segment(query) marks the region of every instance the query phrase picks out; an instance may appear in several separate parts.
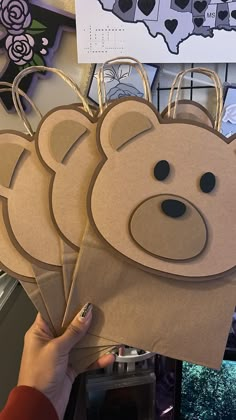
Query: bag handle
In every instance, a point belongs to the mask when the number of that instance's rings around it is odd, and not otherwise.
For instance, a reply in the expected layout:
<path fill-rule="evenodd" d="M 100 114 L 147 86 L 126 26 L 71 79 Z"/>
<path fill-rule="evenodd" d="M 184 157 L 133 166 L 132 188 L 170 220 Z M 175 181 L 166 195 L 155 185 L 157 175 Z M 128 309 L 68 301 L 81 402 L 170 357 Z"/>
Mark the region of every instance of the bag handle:
<path fill-rule="evenodd" d="M 91 116 L 93 116 L 93 112 L 91 110 L 87 100 L 82 94 L 77 84 L 67 75 L 61 70 L 54 68 L 47 67 L 43 66 L 33 66 L 22 70 L 15 78 L 13 82 L 12 91 L 12 96 L 14 105 L 18 114 L 23 121 L 28 133 L 32 136 L 34 133 L 33 129 L 27 117 L 20 100 L 19 85 L 23 78 L 29 74 L 37 72 L 46 72 L 44 71 L 50 72 L 56 74 L 64 80 L 74 91 L 80 100 L 82 104 L 85 111 Z"/>
<path fill-rule="evenodd" d="M 33 109 L 40 118 L 42 117 L 42 116 L 39 110 L 32 100 L 29 98 L 27 94 L 20 89 L 19 90 L 19 95 L 23 97 L 29 102 Z M 13 85 L 11 83 L 3 81 L 0 81 L 0 92 L 12 92 L 12 87 Z M 10 190 L 2 185 L 0 185 L 0 195 L 3 197 L 9 197 Z"/>
<path fill-rule="evenodd" d="M 107 107 L 108 103 L 106 95 L 106 88 L 105 83 L 104 72 L 105 66 L 109 65 L 118 64 L 127 64 L 135 68 L 139 74 L 142 80 L 144 89 L 144 96 L 147 101 L 152 102 L 152 97 L 151 90 L 147 75 L 143 65 L 137 60 L 131 57 L 126 56 L 124 57 L 118 57 L 114 59 L 109 60 L 102 64 L 99 70 L 98 75 L 98 94 L 100 114 L 101 115 Z"/>
<path fill-rule="evenodd" d="M 215 87 L 216 95 L 216 111 L 214 124 L 214 128 L 218 131 L 220 131 L 221 125 L 223 105 L 223 89 L 222 84 L 219 77 L 216 72 L 206 68 L 200 67 L 195 67 L 197 68 L 192 68 L 179 72 L 175 78 L 171 88 L 168 103 L 168 112 L 167 114 L 169 118 L 171 115 L 171 106 L 172 102 L 174 102 L 173 114 L 172 118 L 176 118 L 177 108 L 178 103 L 180 94 L 181 86 L 184 78 L 186 74 L 190 73 L 194 73 L 203 74 L 208 77 L 213 81 Z M 173 101 L 174 95 L 174 91 L 177 85 L 175 101 Z"/>
<path fill-rule="evenodd" d="M 39 117 L 42 118 L 42 115 L 39 109 L 38 108 L 31 99 L 25 92 L 20 89 L 18 89 L 19 95 L 20 96 L 24 98 L 30 104 L 32 108 Z M 8 82 L 2 81 L 0 81 L 0 92 L 8 92 L 12 93 L 13 84 Z"/>

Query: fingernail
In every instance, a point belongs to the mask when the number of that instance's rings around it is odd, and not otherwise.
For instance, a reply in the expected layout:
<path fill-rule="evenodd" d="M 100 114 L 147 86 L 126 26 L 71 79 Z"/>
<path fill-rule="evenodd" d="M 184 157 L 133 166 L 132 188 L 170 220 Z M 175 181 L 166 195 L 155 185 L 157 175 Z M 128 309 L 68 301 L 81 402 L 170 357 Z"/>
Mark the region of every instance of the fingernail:
<path fill-rule="evenodd" d="M 93 306 L 91 303 L 87 303 L 82 309 L 79 314 L 79 319 L 83 321 L 87 319 L 92 310 Z"/>
<path fill-rule="evenodd" d="M 115 358 L 117 355 L 117 351 L 116 350 L 112 350 L 110 351 L 109 351 L 105 354 L 108 355 L 113 355 Z"/>

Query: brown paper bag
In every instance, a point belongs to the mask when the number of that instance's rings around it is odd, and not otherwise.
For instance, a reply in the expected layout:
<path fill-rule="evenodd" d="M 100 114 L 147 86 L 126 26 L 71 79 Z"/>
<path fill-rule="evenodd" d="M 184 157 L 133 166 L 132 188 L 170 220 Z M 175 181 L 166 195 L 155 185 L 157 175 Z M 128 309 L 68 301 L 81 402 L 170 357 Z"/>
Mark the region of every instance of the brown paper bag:
<path fill-rule="evenodd" d="M 111 351 L 113 347 L 103 347 L 99 348 L 97 347 L 95 348 L 82 348 L 80 349 L 76 348 L 71 351 L 69 359 L 70 363 L 76 372 L 78 374 L 86 370 L 93 363 L 97 360 L 103 355 Z M 41 294 L 37 285 L 32 283 L 28 283 L 24 281 L 21 284 L 27 294 L 31 300 L 38 312 L 40 312 L 45 321 L 47 322 L 51 330 L 57 335 L 55 331 L 52 323 L 47 311 L 47 309 L 42 298 Z"/>
<path fill-rule="evenodd" d="M 66 328 L 77 314 L 80 308 L 80 301 L 78 297 L 80 294 L 80 279 L 79 275 L 80 265 L 80 252 L 78 256 L 75 269 L 73 274 L 73 278 L 70 292 L 67 303 L 66 309 L 63 320 L 62 325 L 63 328 Z M 97 348 L 105 346 L 115 346 L 121 344 L 114 341 L 115 340 L 111 340 L 92 334 L 89 330 L 89 332 L 78 345 L 79 348 L 84 348 L 97 347 Z M 90 301 L 89 300 L 90 296 L 89 293 L 86 298 L 86 302 Z"/>
<path fill-rule="evenodd" d="M 103 160 L 95 172 L 88 194 L 88 213 L 95 234 L 89 229 L 80 252 L 78 275 L 79 289 L 79 299 L 88 296 L 98 307 L 95 319 L 98 324 L 92 326 L 91 333 L 169 356 L 213 367 L 219 367 L 224 350 L 235 302 L 235 209 L 235 148 L 234 138 L 226 139 L 217 132 L 220 122 L 222 100 L 218 100 L 221 89 L 217 89 L 217 116 L 214 130 L 201 123 L 181 120 L 163 120 L 153 107 L 144 100 L 131 98 L 116 101 L 106 109 L 99 122 L 97 136 L 99 148 L 103 151 Z M 170 329 L 174 322 L 173 335 Z M 215 315 L 220 312 L 220 319 Z"/>
<path fill-rule="evenodd" d="M 96 362 L 99 358 L 106 354 L 110 353 L 113 349 L 113 347 L 104 347 L 99 350 L 89 349 L 91 348 L 87 349 L 88 348 L 83 349 L 72 350 L 69 360 L 70 363 L 73 367 L 77 375 L 89 369 L 90 369 L 91 365 Z"/>
<path fill-rule="evenodd" d="M 80 288 L 77 304 L 81 305 L 85 298 L 94 303 L 94 317 L 90 332 L 99 336 L 129 345 L 137 348 L 141 348 L 170 357 L 208 366 L 214 368 L 219 368 L 221 363 L 229 330 L 236 297 L 236 284 L 234 275 L 215 281 L 200 282 L 178 281 L 147 273 L 123 261 L 108 250 L 96 236 L 93 231 L 89 228 L 80 252 L 80 267 L 78 274 Z"/>
<path fill-rule="evenodd" d="M 73 248 L 63 241 L 61 239 L 61 244 L 62 266 L 63 274 L 64 288 L 64 292 L 66 303 L 68 299 L 72 283 L 73 275 L 73 274 L 78 256 L 78 252 L 76 252 Z"/>
<path fill-rule="evenodd" d="M 21 285 L 30 299 L 37 310 L 42 316 L 43 318 L 48 324 L 50 328 L 53 332 L 55 331 L 51 320 L 40 291 L 36 283 L 30 283 L 23 281 L 25 282 L 21 282 Z"/>
<path fill-rule="evenodd" d="M 64 291 L 64 284 L 63 280 L 62 269 L 54 270 L 47 270 L 35 265 L 32 265 L 35 275 L 37 286 L 40 292 L 52 323 L 57 335 L 60 335 L 63 331 L 62 326 L 62 322 L 66 306 Z"/>

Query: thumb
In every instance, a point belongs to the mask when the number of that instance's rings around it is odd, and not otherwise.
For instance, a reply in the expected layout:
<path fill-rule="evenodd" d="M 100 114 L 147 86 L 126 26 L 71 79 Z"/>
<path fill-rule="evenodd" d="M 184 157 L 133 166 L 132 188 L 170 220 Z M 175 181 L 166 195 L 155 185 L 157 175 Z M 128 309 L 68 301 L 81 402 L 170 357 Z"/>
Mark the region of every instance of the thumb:
<path fill-rule="evenodd" d="M 92 304 L 88 302 L 76 316 L 63 334 L 59 337 L 55 339 L 56 342 L 61 352 L 69 353 L 72 348 L 81 340 L 88 330 L 91 323 L 92 317 Z"/>

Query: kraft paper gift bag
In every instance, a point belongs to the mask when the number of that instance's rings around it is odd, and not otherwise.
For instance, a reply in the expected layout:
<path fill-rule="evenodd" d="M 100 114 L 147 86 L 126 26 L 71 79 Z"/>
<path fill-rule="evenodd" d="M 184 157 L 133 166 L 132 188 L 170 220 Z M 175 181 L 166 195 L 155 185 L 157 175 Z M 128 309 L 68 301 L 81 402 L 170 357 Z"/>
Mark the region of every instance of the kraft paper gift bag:
<path fill-rule="evenodd" d="M 33 265 L 33 270 L 31 263 L 18 250 L 10 239 L 9 231 L 7 230 L 3 215 L 3 210 L 6 198 L 1 198 L 0 203 L 0 231 L 1 235 L 0 244 L 0 263 L 2 268 L 7 272 L 20 280 L 24 289 L 34 304 L 36 308 L 41 314 L 52 330 L 56 333 L 55 329 L 50 318 L 43 299 L 34 277 L 34 270 L 39 283 L 44 291 L 46 290 L 49 282 L 57 280 L 55 284 L 54 296 L 51 295 L 51 310 L 53 309 L 53 317 L 60 317 L 60 311 L 62 307 L 60 300 L 58 302 L 58 284 L 61 280 L 60 275 L 60 271 L 58 271 L 59 278 L 55 278 L 56 271 L 46 270 L 37 265 Z M 8 198 L 14 179 L 16 169 L 26 144 L 20 133 L 15 132 L 11 133 L 4 131 L 1 135 L 1 140 L 0 144 L 2 163 L 0 173 L 0 185 L 1 195 Z M 102 355 L 104 352 L 109 350 L 109 348 L 103 348 L 101 349 L 91 349 L 77 350 L 75 354 L 71 353 L 71 361 L 74 367 L 78 372 L 84 369 Z M 33 108 L 37 109 L 32 102 Z M 26 142 L 31 139 L 25 138 Z M 28 100 L 28 96 L 24 95 Z M 54 276 L 52 279 L 49 277 Z"/>
<path fill-rule="evenodd" d="M 153 107 L 143 99 L 120 99 L 108 107 L 99 121 L 97 135 L 99 148 L 103 151 L 103 160 L 95 172 L 88 194 L 88 212 L 92 228 L 88 227 L 80 252 L 77 274 L 79 283 L 78 303 L 86 296 L 96 305 L 95 322 L 91 328 L 91 333 L 136 347 L 215 368 L 220 367 L 235 304 L 235 248 L 234 244 L 236 231 L 235 216 L 236 205 L 235 158 L 236 143 L 234 137 L 227 139 L 219 133 L 221 103 L 220 86 L 216 91 L 218 96 L 215 129 L 199 122 L 174 119 L 163 120 Z"/>
<path fill-rule="evenodd" d="M 94 304 L 94 315 L 90 333 L 109 339 L 115 340 L 137 348 L 141 348 L 171 357 L 216 368 L 220 366 L 230 326 L 236 290 L 234 276 L 229 276 L 227 280 L 206 281 L 203 288 L 201 282 L 179 281 L 151 274 L 134 267 L 129 263 L 125 263 L 105 246 L 101 242 L 93 232 L 89 230 L 86 236 L 85 245 L 81 247 L 80 262 L 82 268 L 79 272 L 80 280 L 80 293 L 78 297 L 82 301 L 86 295 Z M 96 275 L 96 284 L 92 289 L 89 284 L 90 272 L 92 277 Z"/>
<path fill-rule="evenodd" d="M 49 197 L 51 217 L 58 233 L 61 237 L 63 241 L 62 250 L 62 256 L 64 263 L 64 270 L 67 280 L 65 284 L 65 295 L 67 301 L 69 294 L 71 285 L 73 270 L 77 258 L 82 237 L 86 224 L 87 215 L 86 212 L 86 194 L 94 170 L 99 162 L 100 158 L 96 143 L 96 124 L 94 118 L 77 105 L 72 105 L 65 107 L 61 107 L 51 111 L 41 123 L 38 129 L 37 136 L 37 149 L 44 165 L 51 177 L 50 193 Z"/>
<path fill-rule="evenodd" d="M 3 217 L 8 235 L 17 251 L 34 266 L 39 266 L 43 269 L 53 271 L 55 266 L 57 271 L 61 269 L 59 238 L 50 218 L 47 192 L 49 188 L 50 178 L 38 159 L 34 143 L 34 138 L 15 131 L 7 131 L 0 134 L 1 166 L 3 175 L 1 189 Z M 61 288 L 62 294 L 62 298 L 60 301 L 64 306 L 60 306 L 62 310 L 61 319 L 62 320 L 65 307 L 63 280 L 61 275 L 60 283 L 57 282 L 56 286 L 59 294 Z M 40 289 L 51 320 L 56 330 L 58 328 L 53 319 L 53 312 L 45 300 L 42 289 Z"/>
<path fill-rule="evenodd" d="M 0 265 L 3 270 L 21 282 L 22 286 L 38 311 L 42 314 L 43 318 L 47 321 L 51 328 L 53 328 L 48 312 L 35 280 L 33 271 L 30 262 L 21 255 L 12 243 L 5 225 L 3 214 L 4 202 L 4 198 L 1 197 L 0 202 Z M 5 145 L 2 149 L 2 157 L 5 165 L 1 165 L 0 176 L 0 188 L 6 192 L 6 188 L 9 187 L 12 178 L 11 177 L 12 170 L 16 164 L 20 151 L 18 147 L 15 148 L 15 152 L 8 156 L 7 149 Z M 19 91 L 20 95 L 24 96 L 26 100 L 30 102 L 36 113 L 37 109 L 28 96 L 21 91 Z M 12 85 L 1 81 L 1 86 L 4 86 L 3 90 L 11 91 Z M 5 130 L 1 135 L 1 139 L 4 140 L 4 135 L 8 140 L 8 135 Z"/>
<path fill-rule="evenodd" d="M 87 191 L 94 171 L 101 159 L 101 155 L 98 150 L 96 140 L 96 131 L 97 113 L 90 109 L 86 99 L 80 94 L 82 102 L 83 108 L 76 105 L 58 108 L 47 115 L 40 125 L 37 134 L 37 149 L 44 164 L 47 169 L 53 172 L 53 176 L 50 193 L 50 203 L 51 215 L 59 233 L 64 240 L 64 269 L 72 273 L 74 263 L 76 256 L 76 250 L 79 251 L 87 219 L 86 202 Z M 63 327 L 66 327 L 71 320 L 66 316 L 69 310 L 71 295 L 73 300 L 73 289 L 69 298 L 69 287 L 66 288 L 66 298 L 68 297 L 68 302 L 65 316 L 63 322 Z M 97 345 L 109 344 L 108 342 L 101 339 Z"/>
<path fill-rule="evenodd" d="M 86 202 L 87 192 L 92 175 L 95 169 L 101 160 L 102 156 L 98 149 L 96 138 L 96 132 L 92 130 L 86 121 L 81 119 L 83 131 L 87 128 L 87 135 L 77 146 L 73 151 L 73 161 L 65 164 L 69 167 L 64 169 L 64 181 L 62 175 L 62 167 L 56 172 L 54 184 L 58 176 L 60 175 L 57 182 L 60 186 L 64 185 L 64 189 L 70 191 L 69 187 L 74 177 L 74 188 L 76 188 L 76 195 L 81 199 L 75 204 L 71 203 L 71 199 L 68 195 L 68 201 L 74 211 L 77 227 L 77 246 L 81 246 L 82 236 L 85 229 L 87 217 Z M 63 326 L 67 326 L 71 321 L 78 310 L 78 304 L 77 297 L 79 293 L 79 279 L 76 274 L 77 264 L 73 278 L 73 281 L 63 322 Z M 146 74 L 142 65 L 136 60 L 131 58 L 127 58 L 121 62 L 130 66 L 134 66 L 141 76 L 144 86 L 145 98 L 151 102 L 151 93 Z M 88 334 L 80 345 L 85 347 L 95 345 L 95 337 Z M 107 101 L 105 90 L 99 92 L 100 102 L 100 115 L 102 113 Z M 111 340 L 106 340 L 102 337 L 96 337 L 96 346 L 107 344 L 118 344 Z M 45 141 L 43 137 L 39 143 L 39 149 L 45 147 Z M 120 64 L 119 58 L 104 64 Z M 55 191 L 54 192 L 55 209 L 57 203 Z M 49 153 L 45 149 L 44 154 L 46 155 L 45 162 Z M 65 184 L 65 174 L 68 177 L 67 184 Z M 78 256 L 78 263 L 81 257 Z M 56 191 L 57 183 L 54 187 Z M 57 196 L 61 197 L 61 193 Z"/>
<path fill-rule="evenodd" d="M 107 354 L 112 352 L 112 351 L 114 347 L 108 347 L 100 348 L 100 350 L 95 350 L 99 348 L 94 347 L 96 348 L 90 349 L 85 348 L 83 349 L 76 349 L 71 352 L 69 360 L 70 363 L 73 367 L 77 375 L 84 372 L 88 370 L 90 370 L 92 364 L 94 364 L 98 359 Z M 93 353 L 89 353 L 93 351 Z"/>
<path fill-rule="evenodd" d="M 44 165 L 50 174 L 53 172 L 49 196 L 51 217 L 60 235 L 64 240 L 62 253 L 64 262 L 63 271 L 69 281 L 65 284 L 66 299 L 69 295 L 74 265 L 77 259 L 80 245 L 86 224 L 87 217 L 86 208 L 86 197 L 87 191 L 93 172 L 101 158 L 97 148 L 96 139 L 96 119 L 83 109 L 77 105 L 73 105 L 65 107 L 59 107 L 46 115 L 39 126 L 36 135 L 36 139 L 37 149 Z M 47 300 L 55 304 L 54 294 L 55 295 L 54 287 L 49 289 L 51 284 L 48 280 L 48 271 L 44 277 L 45 281 L 41 280 L 41 285 L 44 284 Z M 107 340 L 102 339 L 96 345 L 103 346 L 113 344 Z M 72 319 L 67 323 L 63 323 L 62 330 L 68 326 Z M 91 336 L 90 345 L 92 348 L 94 338 Z M 62 323 L 61 317 L 56 316 L 55 311 L 54 316 Z M 58 312 L 61 307 L 58 302 Z"/>
<path fill-rule="evenodd" d="M 53 233 L 59 235 L 69 243 L 69 234 L 75 235 L 75 228 L 80 240 L 81 233 L 86 223 L 86 182 L 88 186 L 94 168 L 98 160 L 98 152 L 92 143 L 96 145 L 95 132 L 95 120 L 77 105 L 59 107 L 51 111 L 42 119 L 34 137 L 36 141 L 36 149 L 35 161 L 39 156 L 43 165 L 40 170 L 49 182 L 49 187 L 44 180 L 42 187 L 45 194 L 44 201 L 40 196 L 40 205 L 47 208 L 47 222 L 50 221 Z M 52 271 L 49 263 L 47 267 L 34 264 L 33 268 L 39 288 L 44 298 L 57 334 L 59 334 L 64 330 L 61 326 L 65 308 L 62 290 L 61 273 L 60 267 L 55 267 Z M 67 294 L 72 280 L 69 278 L 73 270 L 73 262 L 76 258 L 76 252 L 73 253 L 72 246 L 60 241 L 63 251 L 60 255 L 64 258 L 63 271 L 67 281 L 63 283 Z M 15 79 L 14 84 L 17 88 L 22 77 L 29 72 L 46 69 L 37 67 L 25 70 Z M 77 165 L 81 168 L 83 178 L 78 187 L 73 187 L 78 176 Z M 78 89 L 68 77 L 63 74 L 64 80 L 74 88 L 80 98 L 81 94 Z M 29 132 L 34 132 L 23 112 L 25 124 Z M 76 149 L 78 142 L 83 154 L 83 161 L 79 160 L 80 155 Z M 44 224 L 38 221 L 38 229 L 46 230 L 45 219 Z M 90 153 L 90 165 L 85 160 L 91 147 L 94 155 Z M 111 344 L 107 339 L 99 344 L 103 346 Z M 42 250 L 44 259 L 50 257 Z M 31 197 L 33 186 L 30 190 L 26 189 Z M 55 195 L 55 207 L 51 200 Z M 77 212 L 78 204 L 81 208 L 81 213 Z M 62 228 L 66 233 L 67 237 L 61 233 Z M 39 243 L 33 241 L 37 249 Z M 57 220 L 62 224 L 66 221 L 65 225 L 61 226 Z M 52 210 L 58 207 L 58 212 Z M 48 245 L 51 243 L 48 237 Z M 67 255 L 63 254 L 66 249 Z M 76 219 L 78 213 L 78 224 Z M 53 248 L 53 257 L 55 252 Z M 92 347 L 92 339 L 90 343 Z"/>
<path fill-rule="evenodd" d="M 64 290 L 66 302 L 67 305 L 67 303 L 69 295 L 75 267 L 78 256 L 78 252 L 73 248 L 65 242 L 62 240 L 60 241 L 61 247 L 62 263 L 63 275 L 63 279 L 67 279 L 64 282 Z"/>
<path fill-rule="evenodd" d="M 41 238 L 37 234 L 29 238 L 30 244 L 24 247 L 32 258 L 38 255 L 34 270 L 38 284 L 47 306 L 52 312 L 51 317 L 58 333 L 62 331 L 61 326 L 71 282 L 73 270 L 77 255 L 64 240 L 69 242 L 68 236 L 63 235 L 57 223 L 58 215 L 53 213 L 53 205 L 51 199 L 51 191 L 54 184 L 58 187 L 57 179 L 53 170 L 61 172 L 59 182 L 69 178 L 66 173 L 70 174 L 71 158 L 69 159 L 68 170 L 64 171 L 65 164 L 74 145 L 88 129 L 82 126 L 83 118 L 88 120 L 85 110 L 83 114 L 78 104 L 70 107 L 59 107 L 48 113 L 41 121 L 34 138 L 36 145 L 34 145 L 35 156 L 34 169 L 36 160 L 38 165 L 36 176 L 38 189 L 34 187 L 35 182 L 31 181 L 31 191 L 27 185 L 28 198 L 32 197 L 29 207 L 32 213 L 32 204 L 36 207 L 37 221 L 32 221 L 33 229 L 37 228 L 40 232 Z M 65 222 L 66 229 L 68 222 L 72 228 L 72 234 L 77 235 L 74 228 L 75 214 L 68 199 L 72 195 L 74 202 L 79 201 L 80 196 L 77 197 L 75 189 L 71 188 L 67 191 L 59 186 L 59 196 L 57 206 L 63 203 L 63 207 L 59 216 L 61 223 Z M 37 71 L 44 71 L 45 67 L 32 67 L 23 71 L 14 80 L 15 103 L 22 115 L 27 129 L 33 136 L 33 130 L 24 113 L 20 104 L 17 100 L 17 89 L 21 80 L 25 75 Z M 52 69 L 47 69 L 59 75 L 74 89 L 81 99 L 81 95 L 78 88 L 71 79 L 58 70 Z M 26 235 L 26 226 L 20 226 L 21 237 Z M 64 283 L 64 298 L 62 290 L 62 272 Z M 68 185 L 68 181 L 66 187 L 73 185 L 73 177 Z M 40 185 L 38 177 L 44 175 Z M 21 185 L 25 186 L 24 179 Z M 81 113 L 82 123 L 79 119 Z M 25 173 L 30 173 L 25 168 Z M 37 147 L 43 143 L 41 148 Z M 42 197 L 42 190 L 45 196 Z M 41 219 L 37 216 L 41 214 Z M 18 242 L 22 243 L 22 239 Z"/>

